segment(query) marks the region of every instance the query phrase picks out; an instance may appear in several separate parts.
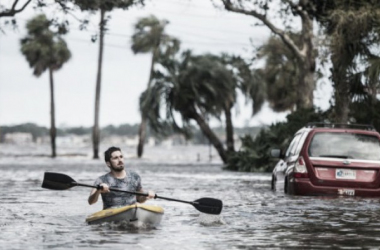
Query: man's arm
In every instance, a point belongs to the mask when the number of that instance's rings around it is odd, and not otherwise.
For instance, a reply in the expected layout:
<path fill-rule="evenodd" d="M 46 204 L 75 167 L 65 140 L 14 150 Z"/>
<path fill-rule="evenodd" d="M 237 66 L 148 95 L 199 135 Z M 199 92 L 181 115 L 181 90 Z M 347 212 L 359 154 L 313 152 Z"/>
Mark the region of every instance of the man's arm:
<path fill-rule="evenodd" d="M 100 194 L 109 192 L 109 186 L 106 184 L 103 183 L 99 185 L 103 188 L 98 189 L 94 188 L 92 189 L 90 195 L 88 199 L 88 203 L 91 205 L 97 202 Z"/>
<path fill-rule="evenodd" d="M 100 190 L 99 190 L 95 188 L 93 189 L 92 190 L 88 199 L 88 203 L 91 205 L 97 202 L 98 201 L 99 193 L 100 195 Z"/>

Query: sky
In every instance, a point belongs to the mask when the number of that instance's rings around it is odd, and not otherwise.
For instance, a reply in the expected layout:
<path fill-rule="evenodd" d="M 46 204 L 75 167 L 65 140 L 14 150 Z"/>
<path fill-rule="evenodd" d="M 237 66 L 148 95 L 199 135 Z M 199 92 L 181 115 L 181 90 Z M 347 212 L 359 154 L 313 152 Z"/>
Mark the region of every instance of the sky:
<path fill-rule="evenodd" d="M 135 124 L 141 122 L 138 107 L 139 96 L 147 86 L 151 56 L 150 54 L 133 54 L 131 47 L 131 39 L 134 24 L 141 18 L 151 15 L 170 21 L 165 30 L 168 34 L 181 40 L 181 49 L 190 49 L 196 54 L 211 53 L 215 54 L 226 53 L 252 58 L 252 46 L 261 46 L 271 34 L 266 27 L 253 25 L 258 21 L 252 17 L 231 13 L 217 7 L 209 0 L 163 0 L 157 1 L 147 0 L 144 8 L 133 8 L 127 11 L 117 10 L 110 13 L 109 31 L 105 38 L 100 106 L 100 126 L 127 124 Z M 30 122 L 46 127 L 50 127 L 50 99 L 48 71 L 38 78 L 33 75 L 33 71 L 20 51 L 20 39 L 26 35 L 25 23 L 38 13 L 30 7 L 17 15 L 18 29 L 14 31 L 6 27 L 0 35 L 0 125 L 13 125 Z M 57 127 L 92 126 L 94 122 L 94 112 L 95 90 L 98 50 L 98 44 L 91 42 L 91 36 L 97 33 L 99 18 L 99 13 L 92 16 L 86 31 L 80 31 L 78 22 L 70 16 L 70 32 L 64 36 L 73 57 L 58 71 L 54 73 L 56 115 Z M 240 98 L 233 118 L 235 127 L 265 125 L 285 120 L 286 113 L 275 113 L 266 104 L 260 113 L 252 117 L 251 103 L 246 103 L 244 98 Z M 315 94 L 315 105 L 323 109 L 328 108 L 328 101 L 331 95 L 331 84 L 319 84 Z M 48 18 L 60 14 L 52 10 L 47 12 Z M 81 17 L 88 15 L 77 11 L 74 16 Z M 220 125 L 220 121 L 212 121 L 214 126 Z M 11 5 L 13 0 L 3 0 Z M 1 18 L 0 23 L 7 19 Z"/>

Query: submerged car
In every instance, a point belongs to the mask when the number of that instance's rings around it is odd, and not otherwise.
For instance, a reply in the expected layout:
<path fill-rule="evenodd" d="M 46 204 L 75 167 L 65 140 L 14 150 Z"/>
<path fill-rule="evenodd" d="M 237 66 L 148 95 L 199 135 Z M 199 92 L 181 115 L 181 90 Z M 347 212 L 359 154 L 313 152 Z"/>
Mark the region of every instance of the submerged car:
<path fill-rule="evenodd" d="M 364 125 L 330 124 L 310 123 L 295 134 L 287 150 L 284 152 L 279 149 L 272 149 L 271 152 L 272 157 L 280 158 L 273 170 L 272 177 L 272 190 L 283 190 L 285 193 L 297 195 L 340 195 L 370 197 L 380 197 L 380 135 L 372 126 Z"/>

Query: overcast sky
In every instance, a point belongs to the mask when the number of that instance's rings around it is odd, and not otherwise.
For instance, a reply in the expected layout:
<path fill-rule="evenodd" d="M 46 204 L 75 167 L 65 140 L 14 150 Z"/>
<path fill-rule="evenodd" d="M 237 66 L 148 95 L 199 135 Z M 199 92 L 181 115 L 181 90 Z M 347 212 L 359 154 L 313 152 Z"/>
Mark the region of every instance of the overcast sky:
<path fill-rule="evenodd" d="M 127 11 L 112 11 L 109 30 L 105 40 L 105 46 L 103 62 L 100 122 L 101 126 L 139 123 L 138 100 L 147 85 L 151 55 L 135 54 L 130 50 L 134 24 L 139 18 L 154 15 L 160 19 L 165 19 L 170 22 L 166 29 L 167 33 L 181 39 L 181 49 L 191 49 L 195 54 L 225 52 L 250 58 L 252 54 L 252 43 L 257 47 L 266 40 L 270 33 L 265 27 L 254 26 L 255 18 L 227 12 L 217 8 L 208 0 L 162 0 L 158 1 L 147 1 L 145 8 L 134 8 Z M 26 21 L 38 14 L 30 7 L 16 17 L 20 28 L 16 31 L 5 29 L 6 34 L 0 34 L 0 125 L 12 125 L 29 122 L 44 126 L 50 127 L 50 101 L 48 72 L 37 78 L 33 76 L 31 69 L 20 51 L 20 39 L 26 34 L 25 27 Z M 98 51 L 98 43 L 91 43 L 91 36 L 96 34 L 99 20 L 99 13 L 92 17 L 87 31 L 79 31 L 79 24 L 72 19 L 69 34 L 64 37 L 72 54 L 72 58 L 60 70 L 55 72 L 56 125 L 61 126 L 92 126 L 94 119 L 95 86 Z M 285 114 L 276 114 L 266 107 L 258 115 L 251 117 L 251 104 L 246 104 L 242 98 L 235 112 L 234 121 L 236 126 L 267 124 L 285 119 Z M 323 109 L 327 108 L 331 86 L 325 84 L 316 92 L 315 104 Z M 47 16 L 56 15 L 52 10 Z M 84 16 L 79 11 L 77 17 Z M 5 22 L 3 17 L 0 21 Z"/>

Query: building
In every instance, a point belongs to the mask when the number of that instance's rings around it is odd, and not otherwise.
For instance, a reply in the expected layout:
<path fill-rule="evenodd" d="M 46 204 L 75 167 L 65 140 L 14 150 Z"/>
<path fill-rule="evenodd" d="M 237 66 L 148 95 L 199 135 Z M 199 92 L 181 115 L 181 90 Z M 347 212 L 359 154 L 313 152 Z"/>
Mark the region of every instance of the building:
<path fill-rule="evenodd" d="M 4 141 L 5 143 L 14 144 L 29 144 L 33 142 L 33 137 L 31 133 L 17 132 L 13 133 L 6 133 L 4 136 Z"/>

